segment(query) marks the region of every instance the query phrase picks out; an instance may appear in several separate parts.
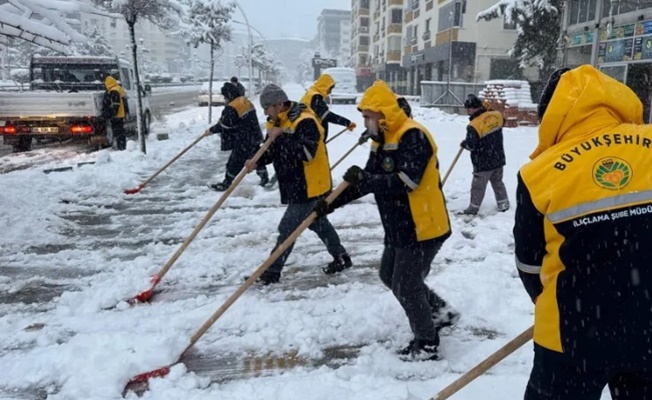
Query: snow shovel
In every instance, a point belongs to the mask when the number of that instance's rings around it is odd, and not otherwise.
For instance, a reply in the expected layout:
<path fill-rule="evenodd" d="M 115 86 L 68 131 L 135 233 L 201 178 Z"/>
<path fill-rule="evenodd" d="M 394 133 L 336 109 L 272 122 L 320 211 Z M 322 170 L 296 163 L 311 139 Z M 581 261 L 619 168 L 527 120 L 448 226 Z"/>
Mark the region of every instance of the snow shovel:
<path fill-rule="evenodd" d="M 204 138 L 210 135 L 210 131 L 206 130 L 205 132 L 173 158 L 160 169 L 145 181 L 134 188 L 130 189 L 127 189 L 123 192 L 126 194 L 133 194 L 137 193 L 154 179 L 168 167 L 177 160 L 191 148 Z"/>
<path fill-rule="evenodd" d="M 200 222 L 186 239 L 181 246 L 173 255 L 161 269 L 158 273 L 151 277 L 151 287 L 140 293 L 128 301 L 131 304 L 139 303 L 149 301 L 152 296 L 154 289 L 168 271 L 208 222 L 216 212 L 247 174 L 246 168 L 243 168 L 226 191 L 222 195 L 216 203 L 211 208 Z M 258 160 L 272 143 L 273 139 L 267 139 L 264 143 L 252 158 L 254 162 Z"/>
<path fill-rule="evenodd" d="M 444 185 L 453 169 L 460 157 L 465 148 L 461 147 L 460 148 L 451 165 L 446 172 L 442 180 L 442 186 Z"/>
<path fill-rule="evenodd" d="M 325 142 L 326 144 L 332 141 L 336 138 L 338 137 L 344 133 L 348 130 L 348 127 L 345 127 L 345 128 L 333 136 Z"/>
<path fill-rule="evenodd" d="M 274 250 L 267 260 L 256 269 L 246 280 L 203 324 L 192 336 L 189 344 L 178 357 L 178 362 L 182 357 L 210 328 L 234 303 L 283 253 L 298 238 L 300 234 L 312 224 L 317 218 L 317 214 L 313 211 L 295 230 L 289 237 Z M 138 375 L 131 379 L 127 386 L 145 382 L 151 378 L 165 376 L 170 372 L 171 365 Z M 329 204 L 333 202 L 350 184 L 345 181 L 336 187 L 326 199 Z"/>
<path fill-rule="evenodd" d="M 369 139 L 371 135 L 370 134 L 366 134 L 361 136 L 356 144 L 345 153 L 337 162 L 332 165 L 330 169 L 331 171 L 338 165 L 349 155 L 359 146 L 363 144 Z"/>
<path fill-rule="evenodd" d="M 501 361 L 533 338 L 533 331 L 534 327 L 532 326 L 519 335 L 497 351 L 478 364 L 451 384 L 442 390 L 435 396 L 429 400 L 443 400 L 447 399 L 471 382 Z"/>

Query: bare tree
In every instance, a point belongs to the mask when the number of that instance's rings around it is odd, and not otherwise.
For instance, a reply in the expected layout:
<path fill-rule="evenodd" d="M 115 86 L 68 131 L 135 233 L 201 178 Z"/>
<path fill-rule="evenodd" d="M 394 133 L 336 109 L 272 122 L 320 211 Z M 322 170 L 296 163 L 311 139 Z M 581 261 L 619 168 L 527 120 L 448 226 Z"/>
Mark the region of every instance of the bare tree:
<path fill-rule="evenodd" d="M 100 5 L 109 11 L 123 15 L 128 27 L 130 38 L 132 54 L 132 59 L 135 75 L 137 98 L 137 123 L 140 148 L 142 153 L 146 153 L 146 144 L 147 128 L 143 122 L 143 116 L 142 93 L 138 65 L 138 52 L 137 43 L 135 35 L 135 26 L 138 21 L 143 20 L 148 20 L 160 28 L 165 30 L 170 29 L 179 23 L 179 17 L 184 14 L 183 8 L 176 2 L 172 0 L 94 0 Z"/>
<path fill-rule="evenodd" d="M 182 29 L 182 33 L 193 47 L 197 48 L 201 44 L 207 44 L 210 49 L 209 85 L 208 90 L 209 99 L 208 114 L 208 120 L 210 124 L 212 120 L 212 114 L 213 82 L 216 54 L 222 47 L 223 43 L 231 40 L 231 28 L 229 21 L 235 8 L 233 3 L 223 3 L 219 0 L 184 0 L 188 8 L 186 15 L 186 26 Z"/>

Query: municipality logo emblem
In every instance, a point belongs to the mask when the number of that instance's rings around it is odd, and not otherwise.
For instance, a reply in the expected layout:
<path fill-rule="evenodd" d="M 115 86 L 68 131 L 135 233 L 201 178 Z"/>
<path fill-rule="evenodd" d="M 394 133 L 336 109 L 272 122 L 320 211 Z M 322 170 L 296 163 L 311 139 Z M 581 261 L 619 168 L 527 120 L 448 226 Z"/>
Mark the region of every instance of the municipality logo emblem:
<path fill-rule="evenodd" d="M 596 185 L 601 188 L 611 190 L 619 190 L 625 187 L 630 182 L 633 171 L 630 164 L 625 160 L 615 157 L 607 157 L 599 160 L 593 167 L 593 178 Z"/>

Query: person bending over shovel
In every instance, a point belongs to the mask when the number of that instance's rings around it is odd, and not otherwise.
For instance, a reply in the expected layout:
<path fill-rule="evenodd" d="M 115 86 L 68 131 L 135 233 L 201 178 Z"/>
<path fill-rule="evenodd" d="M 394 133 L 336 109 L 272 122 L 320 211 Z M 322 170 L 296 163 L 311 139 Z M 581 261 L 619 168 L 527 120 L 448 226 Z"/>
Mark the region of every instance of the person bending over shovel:
<path fill-rule="evenodd" d="M 429 272 L 432 261 L 451 232 L 444 196 L 441 187 L 437 156 L 437 146 L 427 129 L 410 118 L 400 106 L 395 95 L 387 85 L 373 84 L 364 94 L 359 107 L 372 140 L 370 156 L 364 169 L 354 165 L 346 171 L 343 179 L 351 184 L 330 206 L 323 200 L 319 201 L 313 211 L 322 216 L 368 193 L 374 193 L 385 232 L 385 246 L 380 265 L 380 279 L 393 293 L 405 311 L 415 338 L 406 347 L 398 352 L 403 360 L 434 360 L 438 358 L 439 332 L 441 328 L 454 324 L 460 316 L 447 303 L 426 285 L 424 281 Z"/>
<path fill-rule="evenodd" d="M 225 82 L 220 91 L 228 103 L 224 108 L 220 118 L 216 124 L 208 130 L 213 134 L 220 134 L 222 151 L 232 151 L 227 162 L 225 176 L 222 182 L 208 186 L 217 191 L 223 191 L 227 190 L 235 178 L 242 169 L 246 160 L 254 154 L 262 142 L 262 134 L 255 108 L 251 102 L 245 97 L 235 85 L 230 82 Z M 257 170 L 260 179 L 260 185 L 264 186 L 269 180 L 267 169 L 263 163 Z"/>
<path fill-rule="evenodd" d="M 261 92 L 260 101 L 265 113 L 269 117 L 267 125 L 267 136 L 274 139 L 270 147 L 256 163 L 248 159 L 245 166 L 249 172 L 272 162 L 278 177 L 281 200 L 287 207 L 278 227 L 279 234 L 275 248 L 285 241 L 300 224 L 309 216 L 318 200 L 323 198 L 331 191 L 332 185 L 323 129 L 312 113 L 308 111 L 305 105 L 289 100 L 287 94 L 279 87 L 270 83 Z M 324 243 L 334 260 L 322 269 L 325 274 L 334 274 L 352 266 L 351 259 L 340 242 L 339 236 L 326 217 L 316 219 L 309 227 Z M 292 245 L 260 276 L 260 283 L 266 285 L 279 282 L 283 267 L 292 250 Z"/>

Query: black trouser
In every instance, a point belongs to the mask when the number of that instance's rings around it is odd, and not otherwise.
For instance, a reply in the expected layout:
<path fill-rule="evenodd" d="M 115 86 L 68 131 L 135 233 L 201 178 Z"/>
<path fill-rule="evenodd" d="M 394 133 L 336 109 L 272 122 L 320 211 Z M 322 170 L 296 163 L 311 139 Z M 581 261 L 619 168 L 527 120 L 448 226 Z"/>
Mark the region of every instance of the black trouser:
<path fill-rule="evenodd" d="M 279 224 L 278 229 L 279 234 L 276 245 L 272 252 L 292 234 L 296 229 L 311 213 L 316 203 L 316 199 L 303 203 L 299 203 L 289 204 Z M 347 252 L 341 244 L 340 239 L 334 228 L 325 216 L 315 220 L 308 228 L 317 234 L 322 241 L 326 246 L 329 253 L 335 258 Z M 294 245 L 293 242 L 287 249 L 269 268 L 268 271 L 276 273 L 280 273 L 287 259 L 291 253 Z"/>
<path fill-rule="evenodd" d="M 393 293 L 405 311 L 416 340 L 433 341 L 439 342 L 439 336 L 433 321 L 433 313 L 446 303 L 439 296 L 426 285 L 424 281 L 430 270 L 432 261 L 442 246 L 443 241 L 433 241 L 425 243 L 420 243 L 416 248 L 398 248 L 386 245 L 382 256 L 379 274 L 381 280 Z"/>
<path fill-rule="evenodd" d="M 534 363 L 524 397 L 525 400 L 599 400 L 604 387 L 608 385 L 613 400 L 652 400 L 652 367 L 624 368 L 596 368 L 580 359 L 574 359 L 566 354 L 552 351 L 536 344 L 534 344 Z"/>
<path fill-rule="evenodd" d="M 225 176 L 223 183 L 229 186 L 244 167 L 246 160 L 252 158 L 252 150 L 245 148 L 241 148 L 235 147 L 232 151 L 227 162 Z M 267 177 L 267 172 L 266 165 L 259 165 L 256 171 L 260 178 Z"/>
<path fill-rule="evenodd" d="M 117 150 L 126 150 L 126 135 L 124 127 L 124 120 L 119 118 L 115 118 L 111 120 L 111 127 L 112 133 Z"/>

